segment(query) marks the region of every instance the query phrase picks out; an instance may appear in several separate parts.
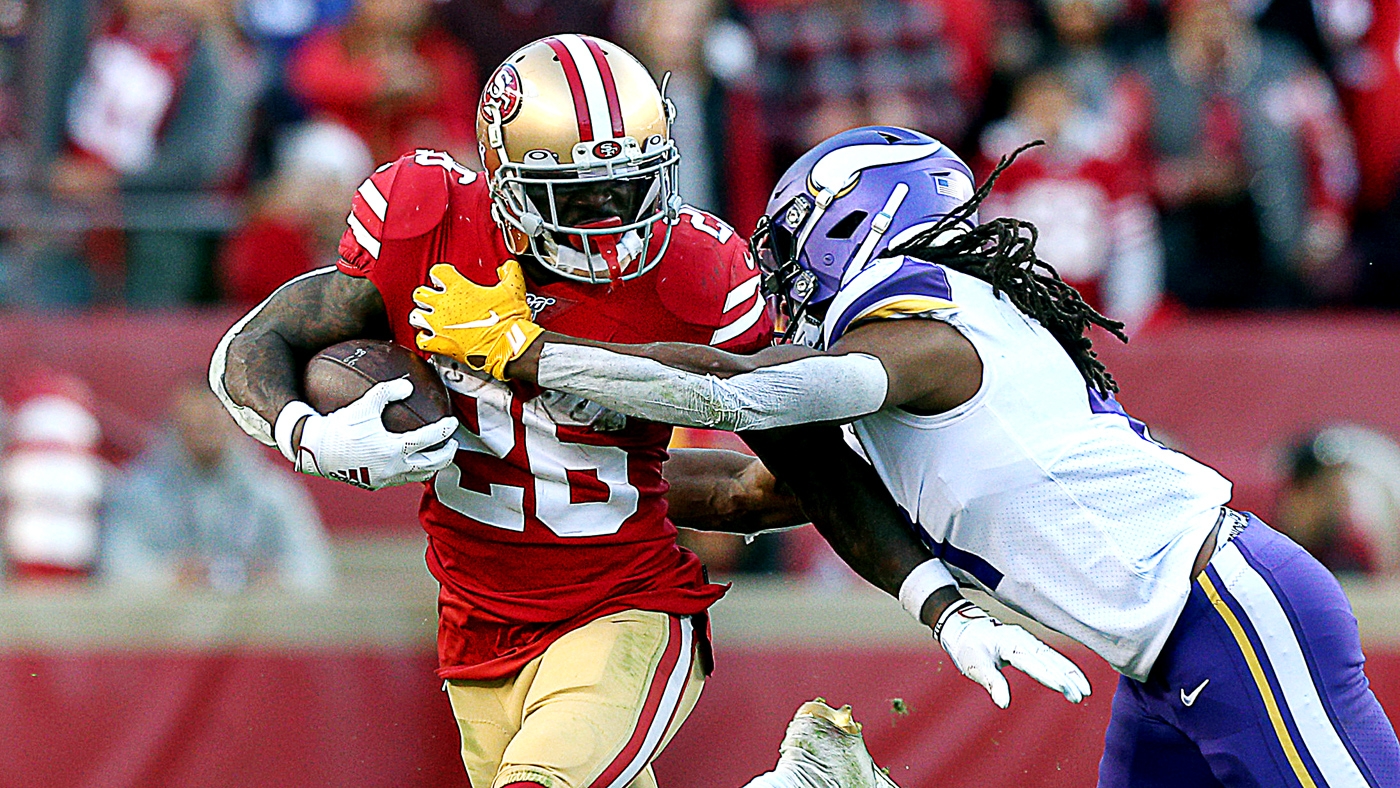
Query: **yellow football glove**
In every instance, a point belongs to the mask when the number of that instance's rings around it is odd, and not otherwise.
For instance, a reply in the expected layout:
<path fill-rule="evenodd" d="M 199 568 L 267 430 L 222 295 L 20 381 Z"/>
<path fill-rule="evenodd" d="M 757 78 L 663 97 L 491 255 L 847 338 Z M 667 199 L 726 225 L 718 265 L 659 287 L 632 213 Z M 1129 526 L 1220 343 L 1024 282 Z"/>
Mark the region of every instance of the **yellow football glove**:
<path fill-rule="evenodd" d="M 518 262 L 510 258 L 497 269 L 499 284 L 492 286 L 481 286 L 464 277 L 451 264 L 436 264 L 429 270 L 429 277 L 434 287 L 420 286 L 413 291 L 413 299 L 417 307 L 409 315 L 409 323 L 419 330 L 415 340 L 420 349 L 449 356 L 475 369 L 486 371 L 497 379 L 506 380 L 505 366 L 523 353 L 543 330 L 531 321 L 523 272 Z M 483 365 L 475 364 L 472 359 L 486 359 Z"/>

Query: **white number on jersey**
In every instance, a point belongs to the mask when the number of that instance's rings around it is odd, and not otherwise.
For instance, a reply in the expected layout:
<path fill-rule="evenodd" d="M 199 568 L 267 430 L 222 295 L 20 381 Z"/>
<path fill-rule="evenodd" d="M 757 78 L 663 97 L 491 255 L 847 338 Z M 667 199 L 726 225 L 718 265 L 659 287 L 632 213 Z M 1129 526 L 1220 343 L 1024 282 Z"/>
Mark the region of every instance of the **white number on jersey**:
<path fill-rule="evenodd" d="M 735 234 L 733 228 L 718 218 L 689 206 L 683 206 L 680 210 L 681 214 L 689 217 L 693 227 L 713 237 L 721 244 L 725 243 Z"/>
<path fill-rule="evenodd" d="M 626 451 L 616 446 L 599 446 L 561 442 L 557 434 L 557 427 L 538 399 L 522 404 L 525 449 L 534 483 L 534 517 L 560 537 L 582 537 L 614 534 L 637 509 L 640 492 L 628 481 L 628 457 Z M 433 484 L 436 496 L 447 507 L 477 521 L 513 531 L 524 531 L 526 514 L 523 487 L 491 483 L 488 494 L 461 487 L 462 468 L 455 462 L 438 473 Z M 461 426 L 456 434 L 461 451 L 475 452 L 503 458 L 515 447 L 516 424 L 511 414 L 512 393 L 503 385 L 486 383 L 468 393 L 455 386 L 454 391 L 476 400 L 479 434 Z M 569 471 L 593 474 L 609 489 L 606 501 L 573 502 Z"/>
<path fill-rule="evenodd" d="M 417 149 L 414 158 L 415 163 L 421 166 L 439 166 L 459 176 L 458 183 L 464 185 L 473 183 L 479 174 L 458 163 L 448 153 L 424 149 Z"/>

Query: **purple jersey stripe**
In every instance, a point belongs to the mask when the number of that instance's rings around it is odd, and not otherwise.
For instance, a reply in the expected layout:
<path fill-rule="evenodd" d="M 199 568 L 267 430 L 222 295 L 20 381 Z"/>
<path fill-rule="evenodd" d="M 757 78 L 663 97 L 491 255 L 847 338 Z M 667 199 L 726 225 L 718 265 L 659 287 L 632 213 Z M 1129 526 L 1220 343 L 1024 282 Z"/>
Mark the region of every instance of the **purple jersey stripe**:
<path fill-rule="evenodd" d="M 957 568 L 971 575 L 989 589 L 995 590 L 1005 575 L 984 559 L 972 553 L 963 550 L 947 542 L 937 541 L 924 529 L 913 522 L 908 513 L 900 506 L 899 510 L 906 522 L 935 557 L 940 559 L 950 566 Z"/>
<path fill-rule="evenodd" d="M 1319 788 L 1325 788 L 1327 784 L 1302 737 L 1277 677 L 1276 672 L 1252 621 L 1226 585 L 1214 567 L 1208 564 L 1206 571 L 1222 599 L 1238 620 L 1255 652 L 1283 719 L 1285 728 L 1305 766 Z M 1295 636 L 1301 640 L 1303 635 L 1295 630 Z M 1284 757 L 1281 744 L 1278 757 Z M 1264 714 L 1261 701 L 1260 714 Z"/>
<path fill-rule="evenodd" d="M 1112 392 L 1102 394 L 1092 386 L 1087 386 L 1089 403 L 1091 412 L 1099 414 L 1116 414 L 1126 419 L 1133 431 L 1146 440 L 1152 441 L 1145 423 L 1130 416 L 1117 401 Z"/>
<path fill-rule="evenodd" d="M 906 257 L 897 271 L 851 302 L 834 323 L 828 344 L 834 344 L 857 317 L 877 303 L 902 296 L 935 298 L 952 302 L 952 292 L 945 270 L 939 265 Z"/>
<path fill-rule="evenodd" d="M 1322 704 L 1331 723 L 1349 754 L 1370 785 L 1379 785 L 1367 762 L 1353 742 L 1335 709 L 1330 693 L 1326 691 L 1325 681 L 1316 659 L 1310 638 L 1305 636 L 1297 611 L 1279 585 L 1276 576 L 1253 553 L 1248 544 L 1250 540 L 1237 538 L 1234 543 L 1245 560 L 1264 580 L 1279 603 L 1297 637 L 1307 667 Z M 1251 524 L 1265 525 L 1253 513 L 1242 512 Z"/>

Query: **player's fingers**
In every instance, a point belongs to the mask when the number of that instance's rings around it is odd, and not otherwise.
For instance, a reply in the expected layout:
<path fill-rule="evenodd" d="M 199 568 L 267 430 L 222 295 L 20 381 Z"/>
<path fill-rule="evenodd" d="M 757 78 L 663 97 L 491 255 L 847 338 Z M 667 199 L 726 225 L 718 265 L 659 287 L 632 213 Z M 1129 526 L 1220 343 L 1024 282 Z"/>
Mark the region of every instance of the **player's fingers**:
<path fill-rule="evenodd" d="M 1059 671 L 1065 678 L 1066 682 L 1072 686 L 1077 697 L 1072 697 L 1066 692 L 1066 697 L 1077 703 L 1091 694 L 1091 688 L 1087 678 L 1079 667 L 1071 660 L 1041 641 L 1039 645 L 1041 652 L 1040 657 L 1050 668 Z"/>
<path fill-rule="evenodd" d="M 429 313 L 434 312 L 435 302 L 442 292 L 426 287 L 420 286 L 413 291 L 412 296 L 412 300 L 419 309 Z"/>
<path fill-rule="evenodd" d="M 423 426 L 402 434 L 400 440 L 407 453 L 418 453 L 429 447 L 436 446 L 451 437 L 458 427 L 458 420 L 454 417 L 448 416 L 435 422 Z"/>
<path fill-rule="evenodd" d="M 1075 663 L 1028 631 L 1018 626 L 1015 630 L 1017 636 L 1016 650 L 1034 654 L 1047 669 L 1061 675 L 1068 689 L 1064 690 L 1067 698 L 1076 703 L 1091 694 L 1090 686 L 1087 678 Z"/>
<path fill-rule="evenodd" d="M 434 473 L 450 464 L 455 457 L 459 447 L 456 439 L 450 439 L 435 448 L 416 452 L 407 458 L 408 465 L 416 471 L 426 471 L 430 473 Z"/>
<path fill-rule="evenodd" d="M 1006 656 L 1008 663 L 1043 685 L 1062 694 L 1071 702 L 1078 703 L 1084 698 L 1077 685 L 1060 665 L 1052 665 L 1045 657 L 1051 652 L 1032 652 L 1014 651 Z"/>
<path fill-rule="evenodd" d="M 523 296 L 525 289 L 525 284 L 523 270 L 517 260 L 510 258 L 501 264 L 497 270 L 500 284 L 508 288 L 519 296 Z"/>
<path fill-rule="evenodd" d="M 1009 685 L 1003 675 L 990 663 L 985 664 L 975 663 L 959 667 L 963 675 L 983 687 L 989 694 L 993 702 L 1000 708 L 1005 709 L 1009 705 L 1010 697 Z"/>
<path fill-rule="evenodd" d="M 380 414 L 389 402 L 406 399 L 412 395 L 414 390 L 412 382 L 405 377 L 378 383 L 369 389 L 358 401 L 365 403 L 363 407 L 370 409 L 376 415 Z"/>
<path fill-rule="evenodd" d="M 420 332 L 416 337 L 415 341 L 419 348 L 427 352 L 434 353 L 456 358 L 459 348 L 456 342 L 445 337 L 437 336 L 427 333 Z"/>
<path fill-rule="evenodd" d="M 429 278 L 439 290 L 445 291 L 468 280 L 449 263 L 439 263 L 429 268 Z"/>
<path fill-rule="evenodd" d="M 432 335 L 435 331 L 428 318 L 432 310 L 415 309 L 410 312 L 408 320 L 411 326 L 427 332 Z"/>

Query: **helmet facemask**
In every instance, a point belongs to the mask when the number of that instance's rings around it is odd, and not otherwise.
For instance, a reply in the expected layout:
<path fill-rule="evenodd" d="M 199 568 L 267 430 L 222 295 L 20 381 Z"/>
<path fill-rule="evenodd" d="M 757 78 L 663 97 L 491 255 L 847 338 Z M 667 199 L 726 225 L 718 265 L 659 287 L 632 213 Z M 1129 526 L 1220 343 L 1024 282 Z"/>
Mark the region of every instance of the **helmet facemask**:
<path fill-rule="evenodd" d="M 641 143 L 630 137 L 579 143 L 572 150 L 572 163 L 561 163 L 554 152 L 542 149 L 528 151 L 520 162 L 507 161 L 504 147 L 495 148 L 502 161 L 490 182 L 495 220 L 519 231 L 529 243 L 527 251 L 552 272 L 574 281 L 601 283 L 634 279 L 652 269 L 665 253 L 682 201 L 676 190 L 680 154 L 672 140 L 657 133 Z M 660 219 L 665 236 L 653 251 L 652 241 Z"/>
<path fill-rule="evenodd" d="M 819 286 L 815 275 L 798 264 L 797 239 L 789 229 L 765 216 L 761 216 L 750 242 L 750 251 L 758 263 L 762 277 L 762 291 L 776 307 L 778 322 L 775 332 L 778 342 L 805 345 L 814 348 L 821 337 L 821 325 L 828 299 L 819 304 L 811 303 Z"/>

